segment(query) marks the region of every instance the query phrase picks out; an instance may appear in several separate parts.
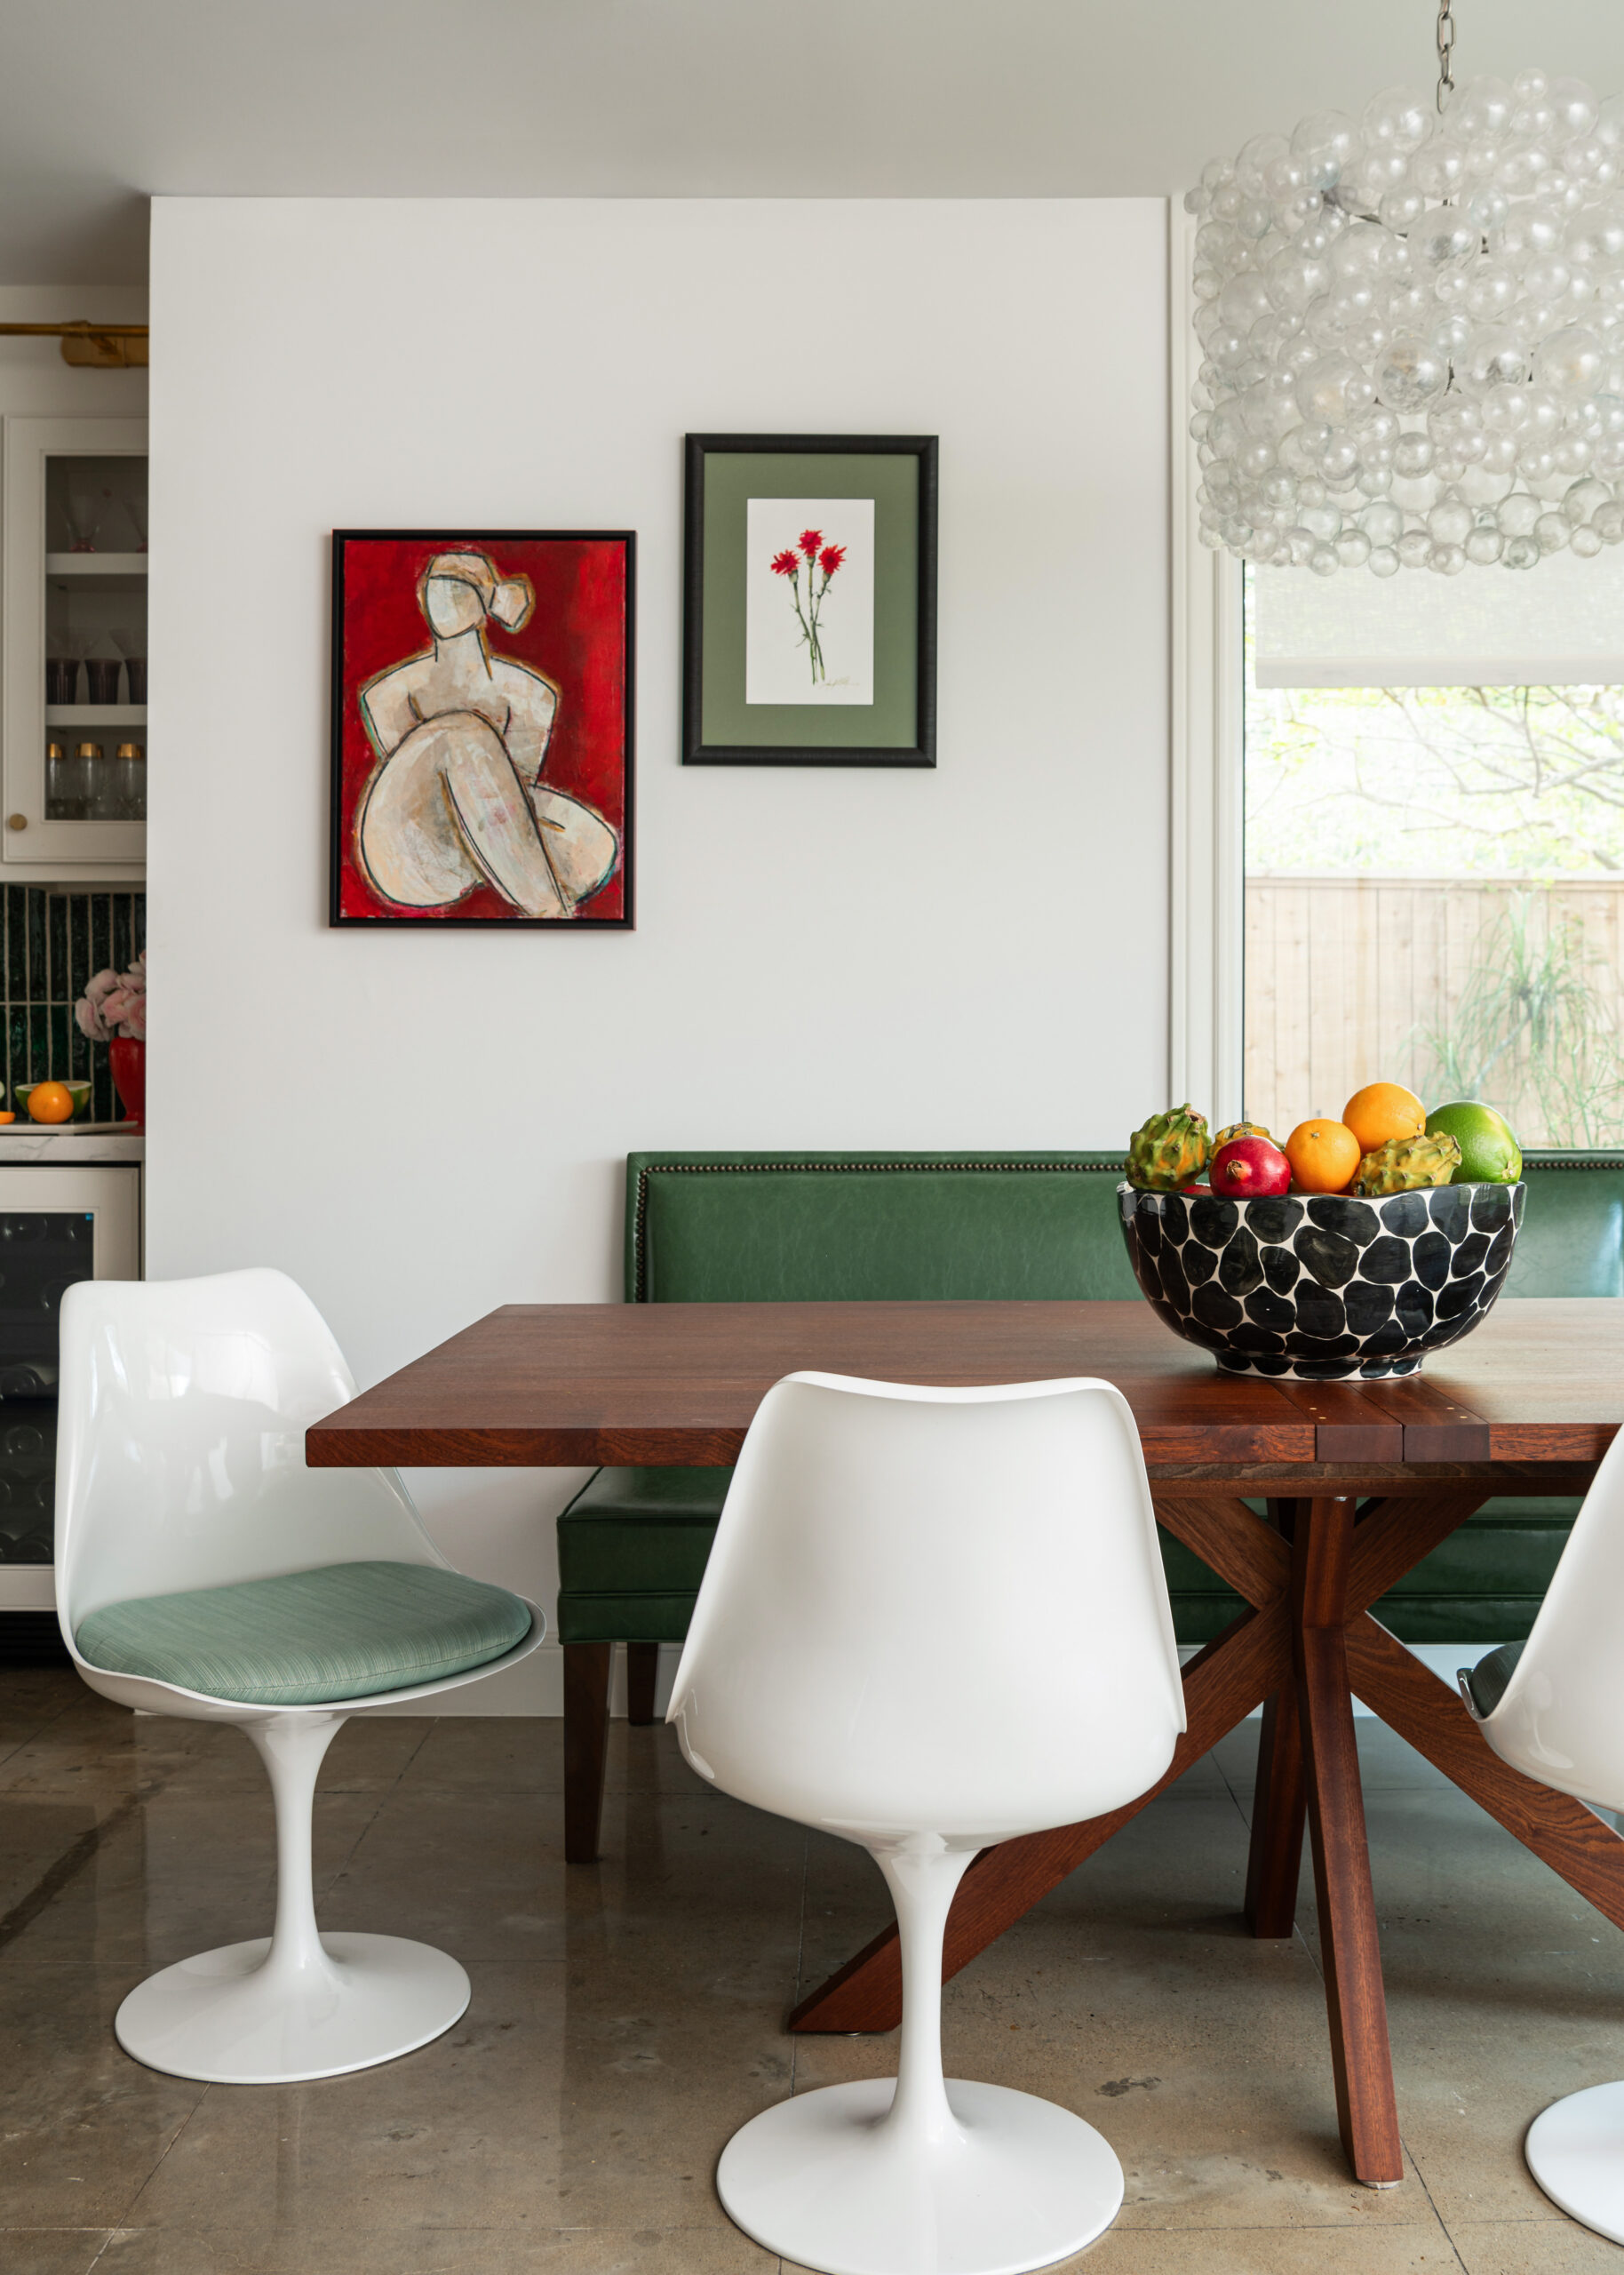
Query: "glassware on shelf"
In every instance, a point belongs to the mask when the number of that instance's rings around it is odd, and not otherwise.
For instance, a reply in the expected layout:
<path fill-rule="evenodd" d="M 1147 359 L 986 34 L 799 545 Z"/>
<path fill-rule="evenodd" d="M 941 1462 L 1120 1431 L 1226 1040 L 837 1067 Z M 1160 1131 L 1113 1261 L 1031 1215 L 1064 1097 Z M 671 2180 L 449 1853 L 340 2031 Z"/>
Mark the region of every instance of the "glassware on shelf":
<path fill-rule="evenodd" d="M 99 642 L 99 634 L 81 627 L 69 629 L 54 638 L 53 643 L 69 667 L 69 683 L 74 690 L 68 698 L 71 702 L 78 702 L 79 667 L 87 660 Z"/>
<path fill-rule="evenodd" d="M 112 771 L 114 776 L 114 802 L 118 818 L 145 821 L 147 809 L 145 748 L 139 743 L 128 741 L 119 744 Z"/>
<path fill-rule="evenodd" d="M 47 656 L 45 663 L 46 700 L 49 705 L 68 705 L 76 702 L 79 660 L 76 655 Z"/>
<path fill-rule="evenodd" d="M 78 804 L 78 818 L 100 819 L 116 818 L 111 809 L 112 785 L 111 771 L 105 761 L 103 747 L 98 741 L 83 740 L 75 746 L 74 787 Z"/>
<path fill-rule="evenodd" d="M 87 687 L 87 701 L 92 704 L 115 705 L 118 699 L 121 663 L 120 659 L 92 656 L 86 659 L 84 666 Z"/>
<path fill-rule="evenodd" d="M 48 819 L 74 819 L 81 817 L 76 802 L 74 762 L 69 759 L 65 744 L 52 738 L 47 742 L 46 761 L 46 815 Z"/>
<path fill-rule="evenodd" d="M 138 542 L 135 549 L 142 554 L 147 551 L 148 509 L 147 493 L 143 491 L 139 496 L 127 496 L 123 501 L 125 512 L 136 533 Z"/>
<path fill-rule="evenodd" d="M 124 660 L 128 686 L 128 700 L 132 704 L 145 705 L 147 699 L 147 658 L 145 651 L 145 634 L 130 627 L 114 627 L 109 636 Z"/>
<path fill-rule="evenodd" d="M 53 801 L 52 783 L 51 746 L 47 754 L 47 818 L 74 820 L 85 819 L 90 780 L 90 762 L 80 754 L 84 746 L 75 746 L 71 751 L 64 745 L 58 746 L 61 754 L 54 771 L 57 788 Z"/>
<path fill-rule="evenodd" d="M 98 548 L 97 542 L 114 502 L 111 490 L 106 486 L 93 487 L 88 483 L 78 483 L 69 490 L 64 508 L 69 538 L 69 552 L 76 554 L 94 553 Z"/>

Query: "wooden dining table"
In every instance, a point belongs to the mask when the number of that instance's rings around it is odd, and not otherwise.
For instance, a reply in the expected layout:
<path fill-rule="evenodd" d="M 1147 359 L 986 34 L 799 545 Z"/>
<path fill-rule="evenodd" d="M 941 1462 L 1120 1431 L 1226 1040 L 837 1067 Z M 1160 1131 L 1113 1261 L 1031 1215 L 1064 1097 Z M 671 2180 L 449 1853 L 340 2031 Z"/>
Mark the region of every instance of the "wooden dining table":
<path fill-rule="evenodd" d="M 1592 1810 L 1509 1768 L 1485 1744 L 1460 1696 L 1371 1616 L 1370 1606 L 1493 1495 L 1580 1493 L 1624 1417 L 1624 1303 L 1605 1299 L 1505 1300 L 1466 1338 L 1404 1379 L 1322 1383 L 1234 1377 L 1172 1336 L 1140 1302 L 905 1302 L 509 1305 L 485 1317 L 309 1428 L 306 1452 L 312 1465 L 729 1465 L 770 1384 L 799 1369 L 940 1385 L 1103 1377 L 1124 1392 L 1140 1428 L 1158 1521 L 1242 1597 L 1246 1608 L 1183 1669 L 1188 1728 L 1159 1785 L 1110 1815 L 1004 1842 L 983 1852 L 962 1882 L 947 1930 L 943 1978 L 962 1968 L 1260 1704 L 1263 1710 L 1245 1909 L 1254 1936 L 1288 1937 L 1294 1928 L 1305 1818 L 1311 1843 L 1339 2128 L 1353 2174 L 1373 2187 L 1397 2183 L 1404 2174 L 1351 1700 L 1356 1696 L 1618 1926 L 1624 1927 L 1624 1841 Z M 790 2020 L 799 2032 L 880 2032 L 901 2020 L 900 1957 L 893 1927 L 803 2000 Z"/>

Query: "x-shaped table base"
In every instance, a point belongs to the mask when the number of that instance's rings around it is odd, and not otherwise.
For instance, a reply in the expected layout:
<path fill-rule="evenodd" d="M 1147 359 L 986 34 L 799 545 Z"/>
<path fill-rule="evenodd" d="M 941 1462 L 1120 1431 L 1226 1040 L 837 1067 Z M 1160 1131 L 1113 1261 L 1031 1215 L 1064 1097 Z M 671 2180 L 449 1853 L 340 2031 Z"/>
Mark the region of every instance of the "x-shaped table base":
<path fill-rule="evenodd" d="M 1524 1776 L 1492 1752 L 1459 1696 L 1372 1617 L 1368 1608 L 1504 1484 L 1495 1479 L 1373 1480 L 1318 1479 L 1316 1497 L 1270 1498 L 1268 1524 L 1246 1505 L 1234 1479 L 1210 1491 L 1192 1479 L 1155 1488 L 1158 1521 L 1243 1596 L 1250 1608 L 1184 1668 L 1188 1728 L 1162 1781 L 1132 1804 L 1097 1818 L 1006 1842 L 982 1853 L 963 1880 L 947 1928 L 943 1979 L 952 1976 L 1261 1704 L 1264 1707 L 1245 1909 L 1254 1936 L 1282 1938 L 1293 1933 L 1305 1820 L 1311 1838 L 1339 2127 L 1350 2167 L 1360 2182 L 1381 2188 L 1404 2176 L 1351 1701 L 1357 1696 L 1604 1914 L 1624 1928 L 1624 1841 L 1584 1805 Z M 799 2006 L 790 2022 L 797 2032 L 850 2032 L 890 2030 L 901 2021 L 900 1965 L 895 1927 L 887 1929 Z M 1581 1481 L 1553 1475 L 1536 1489 L 1558 1493 Z"/>

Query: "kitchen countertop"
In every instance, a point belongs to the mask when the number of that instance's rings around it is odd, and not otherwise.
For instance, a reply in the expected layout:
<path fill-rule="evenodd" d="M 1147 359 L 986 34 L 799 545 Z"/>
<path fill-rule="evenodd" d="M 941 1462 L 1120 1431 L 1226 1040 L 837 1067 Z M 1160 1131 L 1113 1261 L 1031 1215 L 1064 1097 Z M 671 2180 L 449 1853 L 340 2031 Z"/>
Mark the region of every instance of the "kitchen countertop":
<path fill-rule="evenodd" d="M 21 1122 L 0 1125 L 0 1166 L 41 1163 L 71 1166 L 106 1162 L 140 1163 L 144 1159 L 144 1135 L 131 1132 L 125 1123 L 43 1125 Z"/>

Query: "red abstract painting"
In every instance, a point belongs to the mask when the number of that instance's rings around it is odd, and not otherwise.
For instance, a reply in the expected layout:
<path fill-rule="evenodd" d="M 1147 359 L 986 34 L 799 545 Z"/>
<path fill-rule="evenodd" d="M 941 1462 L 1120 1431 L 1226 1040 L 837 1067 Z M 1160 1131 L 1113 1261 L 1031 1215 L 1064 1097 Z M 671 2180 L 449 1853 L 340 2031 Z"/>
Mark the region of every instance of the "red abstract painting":
<path fill-rule="evenodd" d="M 330 921 L 333 924 L 407 922 L 631 925 L 634 536 L 628 532 L 336 531 L 333 539 L 333 758 Z"/>

